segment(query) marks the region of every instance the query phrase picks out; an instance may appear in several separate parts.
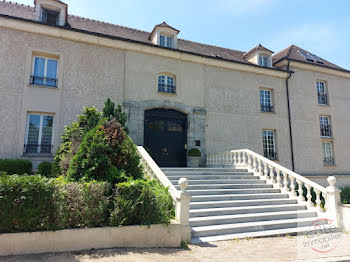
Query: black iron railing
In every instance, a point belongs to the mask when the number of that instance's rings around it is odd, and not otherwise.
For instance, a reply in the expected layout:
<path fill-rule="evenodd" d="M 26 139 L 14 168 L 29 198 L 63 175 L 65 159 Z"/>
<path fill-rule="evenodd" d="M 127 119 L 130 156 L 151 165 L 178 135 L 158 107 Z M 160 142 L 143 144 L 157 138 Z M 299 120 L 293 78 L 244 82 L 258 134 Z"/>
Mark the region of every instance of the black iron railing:
<path fill-rule="evenodd" d="M 271 105 L 261 105 L 261 111 L 264 112 L 273 112 L 273 106 Z"/>
<path fill-rule="evenodd" d="M 25 144 L 24 147 L 24 153 L 38 153 L 47 154 L 51 154 L 52 148 L 53 147 L 52 145 L 48 145 L 42 144 L 41 145 L 35 144 Z"/>
<path fill-rule="evenodd" d="M 330 137 L 332 136 L 332 132 L 331 125 L 321 125 L 320 128 L 320 132 L 322 137 Z"/>
<path fill-rule="evenodd" d="M 324 157 L 323 161 L 324 165 L 335 165 L 335 161 L 334 157 Z"/>
<path fill-rule="evenodd" d="M 56 88 L 57 86 L 58 80 L 56 79 L 43 77 L 35 76 L 31 76 L 30 83 L 32 85 L 36 85 L 47 86 Z"/>
<path fill-rule="evenodd" d="M 265 157 L 272 160 L 277 160 L 278 158 L 278 153 L 274 151 L 264 151 L 264 157 Z"/>
<path fill-rule="evenodd" d="M 328 105 L 328 99 L 327 94 L 322 93 L 318 93 L 318 104 L 323 105 Z"/>
<path fill-rule="evenodd" d="M 158 91 L 160 92 L 175 93 L 176 93 L 176 86 L 172 85 L 158 84 Z"/>

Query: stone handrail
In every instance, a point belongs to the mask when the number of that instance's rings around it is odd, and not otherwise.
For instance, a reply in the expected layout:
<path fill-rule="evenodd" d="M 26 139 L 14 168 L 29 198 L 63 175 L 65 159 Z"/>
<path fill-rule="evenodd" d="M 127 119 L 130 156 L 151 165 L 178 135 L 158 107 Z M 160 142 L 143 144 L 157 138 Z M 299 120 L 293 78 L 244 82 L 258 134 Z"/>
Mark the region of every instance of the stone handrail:
<path fill-rule="evenodd" d="M 272 184 L 275 188 L 279 188 L 283 192 L 287 193 L 292 197 L 297 199 L 299 203 L 306 202 L 309 209 L 315 208 L 319 215 L 327 215 L 329 218 L 334 219 L 336 225 L 340 225 L 339 207 L 340 203 L 340 190 L 335 186 L 337 178 L 330 176 L 327 180 L 330 186 L 326 188 L 268 159 L 248 149 L 242 149 L 240 150 L 234 150 L 213 154 L 207 154 L 207 165 L 239 166 L 246 167 L 250 172 L 254 172 L 254 175 L 258 176 L 262 179 L 266 180 L 268 184 Z M 312 201 L 312 190 L 314 191 L 316 196 L 315 201 L 315 205 Z M 323 196 L 325 203 L 323 208 L 321 197 Z M 306 193 L 306 198 L 304 197 L 303 193 Z"/>
<path fill-rule="evenodd" d="M 159 167 L 145 149 L 141 146 L 137 146 L 138 151 L 141 159 L 141 162 L 143 166 L 145 175 L 158 180 L 163 186 L 167 188 L 175 204 L 175 217 L 178 222 L 183 225 L 189 225 L 189 204 L 191 197 L 186 191 L 188 184 L 188 180 L 185 178 L 181 178 L 178 183 L 182 191 L 178 191 L 175 187 Z"/>

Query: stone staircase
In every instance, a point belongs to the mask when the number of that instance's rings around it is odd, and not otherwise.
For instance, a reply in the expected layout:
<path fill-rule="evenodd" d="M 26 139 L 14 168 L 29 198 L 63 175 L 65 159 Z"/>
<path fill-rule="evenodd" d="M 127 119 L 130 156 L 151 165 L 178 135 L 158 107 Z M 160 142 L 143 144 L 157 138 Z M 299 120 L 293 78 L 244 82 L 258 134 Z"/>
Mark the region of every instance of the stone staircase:
<path fill-rule="evenodd" d="M 192 243 L 194 243 L 241 238 L 291 234 L 308 231 L 314 229 L 311 223 L 319 218 L 316 211 L 307 209 L 306 202 L 299 203 L 297 199 L 292 198 L 286 193 L 282 193 L 281 189 L 277 188 L 244 169 L 228 168 L 162 168 L 162 170 L 174 186 L 179 190 L 178 180 L 183 177 L 187 178 L 189 184 L 186 191 L 191 194 L 192 198 L 190 204 L 190 225 L 192 229 Z"/>

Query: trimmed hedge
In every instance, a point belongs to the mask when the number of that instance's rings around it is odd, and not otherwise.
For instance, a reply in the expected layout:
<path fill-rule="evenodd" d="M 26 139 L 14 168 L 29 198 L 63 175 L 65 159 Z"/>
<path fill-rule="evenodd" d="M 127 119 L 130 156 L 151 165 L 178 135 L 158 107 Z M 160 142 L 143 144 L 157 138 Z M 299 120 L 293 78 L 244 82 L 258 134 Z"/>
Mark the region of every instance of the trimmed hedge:
<path fill-rule="evenodd" d="M 341 194 L 341 200 L 343 204 L 350 204 L 350 186 L 347 186 L 340 189 L 342 190 Z"/>
<path fill-rule="evenodd" d="M 173 202 L 171 197 L 168 192 L 167 188 L 164 188 L 157 180 L 135 180 L 116 185 L 116 193 L 113 201 L 114 209 L 111 213 L 110 219 L 110 223 L 112 226 L 131 225 L 140 225 L 163 224 L 169 224 L 174 215 Z"/>
<path fill-rule="evenodd" d="M 89 183 L 66 183 L 61 176 L 56 179 L 44 177 L 40 175 L 0 175 L 0 233 L 30 232 L 74 228 L 78 228 L 137 224 L 144 225 L 163 223 L 168 224 L 174 215 L 174 210 L 172 200 L 167 190 L 156 181 L 144 180 L 138 180 L 117 185 L 117 190 L 112 191 L 111 183 L 93 181 Z"/>
<path fill-rule="evenodd" d="M 188 151 L 188 156 L 191 157 L 200 157 L 201 155 L 201 154 L 200 150 L 196 148 L 193 148 Z"/>
<path fill-rule="evenodd" d="M 32 162 L 28 160 L 20 159 L 0 159 L 0 171 L 6 172 L 6 173 L 10 175 L 17 174 L 21 175 L 24 174 L 31 174 L 32 172 Z"/>
<path fill-rule="evenodd" d="M 53 163 L 44 161 L 45 162 L 41 162 L 38 166 L 38 168 L 37 173 L 46 177 L 54 177 L 53 172 Z"/>

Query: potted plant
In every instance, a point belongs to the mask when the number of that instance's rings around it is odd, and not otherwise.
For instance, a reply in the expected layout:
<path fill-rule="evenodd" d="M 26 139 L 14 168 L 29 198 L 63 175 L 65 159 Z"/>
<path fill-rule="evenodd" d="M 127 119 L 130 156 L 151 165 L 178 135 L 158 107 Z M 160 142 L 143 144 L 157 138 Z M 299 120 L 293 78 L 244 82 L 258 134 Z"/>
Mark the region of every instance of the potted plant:
<path fill-rule="evenodd" d="M 196 148 L 193 148 L 188 151 L 188 167 L 199 167 L 200 160 L 201 154 L 200 150 Z"/>

